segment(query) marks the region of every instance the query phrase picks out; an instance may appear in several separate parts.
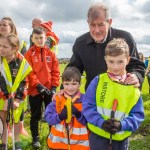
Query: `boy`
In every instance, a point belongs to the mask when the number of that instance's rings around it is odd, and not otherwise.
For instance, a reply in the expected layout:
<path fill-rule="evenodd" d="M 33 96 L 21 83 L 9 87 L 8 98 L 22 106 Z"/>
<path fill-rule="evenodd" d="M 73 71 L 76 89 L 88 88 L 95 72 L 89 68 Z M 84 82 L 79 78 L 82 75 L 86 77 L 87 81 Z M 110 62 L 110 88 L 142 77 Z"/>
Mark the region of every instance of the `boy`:
<path fill-rule="evenodd" d="M 89 140 L 91 150 L 102 150 L 107 149 L 110 147 L 115 150 L 128 150 L 128 138 L 131 134 L 131 133 L 136 131 L 141 123 L 144 119 L 144 112 L 142 102 L 142 97 L 140 96 L 140 92 L 138 88 L 133 87 L 133 85 L 125 85 L 124 82 L 127 77 L 126 66 L 130 60 L 129 52 L 129 48 L 126 42 L 122 39 L 118 38 L 119 39 L 114 39 L 107 44 L 105 51 L 105 59 L 108 69 L 107 73 L 101 74 L 93 79 L 88 88 L 84 97 L 83 102 L 83 113 L 86 118 L 88 123 L 88 128 L 91 130 Z M 110 115 L 114 99 L 117 99 L 118 104 L 114 119 L 111 119 Z M 113 140 L 111 143 L 111 139 Z"/>
<path fill-rule="evenodd" d="M 48 123 L 48 124 L 52 126 L 48 138 L 47 142 L 49 147 L 52 150 L 60 150 L 64 149 L 66 150 L 69 148 L 72 150 L 89 150 L 88 133 L 88 131 L 86 127 L 86 121 L 82 113 L 82 104 L 83 94 L 81 94 L 79 90 L 81 78 L 81 75 L 77 68 L 73 67 L 67 67 L 64 71 L 62 75 L 62 82 L 64 89 L 63 96 L 62 94 L 60 98 L 57 94 L 55 97 L 55 100 L 48 105 L 45 112 L 45 119 Z M 70 112 L 71 118 L 71 122 L 67 123 L 66 119 L 69 118 L 69 114 L 67 110 L 66 105 L 67 101 L 69 101 L 69 97 L 71 100 L 71 105 L 72 111 Z"/>
<path fill-rule="evenodd" d="M 44 100 L 45 106 L 45 108 L 51 102 L 51 98 L 54 93 L 55 93 L 56 89 L 56 88 L 59 84 L 60 73 L 59 70 L 59 63 L 54 52 L 50 51 L 48 47 L 45 46 L 46 36 L 46 34 L 41 26 L 33 29 L 32 36 L 32 41 L 34 42 L 34 46 L 33 46 L 25 53 L 25 57 L 31 65 L 33 69 L 33 70 L 29 75 L 29 88 L 28 92 L 29 96 L 29 101 L 31 109 L 31 113 L 30 128 L 33 140 L 32 144 L 34 148 L 38 148 L 41 146 L 39 141 L 38 124 L 39 121 L 41 117 L 41 111 L 42 103 Z"/>
<path fill-rule="evenodd" d="M 59 41 L 59 39 L 56 34 L 52 31 L 52 27 L 53 23 L 52 21 L 47 21 L 49 22 L 44 22 L 39 25 L 39 26 L 43 27 L 46 33 L 46 35 L 47 39 L 45 44 L 52 50 L 54 50 L 57 55 L 58 50 L 57 46 Z"/>

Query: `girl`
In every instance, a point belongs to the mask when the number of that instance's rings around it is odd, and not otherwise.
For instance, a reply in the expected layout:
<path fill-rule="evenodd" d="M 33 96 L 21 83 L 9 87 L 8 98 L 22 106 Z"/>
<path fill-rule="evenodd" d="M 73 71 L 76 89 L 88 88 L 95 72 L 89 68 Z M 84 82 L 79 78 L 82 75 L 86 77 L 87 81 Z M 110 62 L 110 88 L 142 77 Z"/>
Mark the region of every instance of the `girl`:
<path fill-rule="evenodd" d="M 19 149 L 20 150 L 19 137 L 20 128 L 19 121 L 24 105 L 22 102 L 26 95 L 27 88 L 26 83 L 26 76 L 30 73 L 31 69 L 30 65 L 28 63 L 24 58 L 23 55 L 18 52 L 19 46 L 19 40 L 17 36 L 13 34 L 9 34 L 6 36 L 0 36 L 0 52 L 1 58 L 0 69 L 1 67 L 0 82 L 1 95 L 0 104 L 0 117 L 2 118 L 4 125 L 4 133 L 2 137 L 2 141 L 1 148 L 2 150 L 5 149 L 6 145 L 6 119 L 7 113 L 6 113 L 8 104 L 8 100 L 10 97 L 13 101 L 14 115 L 14 122 L 15 146 L 15 150 Z"/>
<path fill-rule="evenodd" d="M 11 33 L 16 34 L 14 35 L 18 36 L 17 32 L 16 27 L 11 18 L 7 17 L 3 17 L 0 22 L 0 37 L 1 35 L 5 36 Z M 28 136 L 28 134 L 26 130 L 24 129 L 23 122 L 24 114 L 24 110 L 23 110 L 20 120 L 20 133 L 24 135 Z M 26 51 L 26 45 L 25 41 L 21 41 L 21 43 L 19 49 L 19 50 L 21 53 L 22 55 L 23 53 L 23 56 Z M 9 135 L 11 135 L 11 131 L 9 131 Z"/>

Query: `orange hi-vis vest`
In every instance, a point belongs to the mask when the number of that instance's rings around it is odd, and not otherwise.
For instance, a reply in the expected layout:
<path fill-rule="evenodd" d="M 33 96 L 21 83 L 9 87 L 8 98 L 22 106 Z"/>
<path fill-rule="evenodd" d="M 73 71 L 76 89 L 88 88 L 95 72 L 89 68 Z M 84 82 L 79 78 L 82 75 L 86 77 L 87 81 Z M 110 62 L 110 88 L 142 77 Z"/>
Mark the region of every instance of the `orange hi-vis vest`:
<path fill-rule="evenodd" d="M 70 137 L 69 136 L 70 142 L 70 150 L 90 150 L 89 145 L 89 133 L 86 127 L 79 122 L 77 120 L 74 115 L 72 118 L 73 123 L 72 126 L 72 131 Z M 67 150 L 68 148 L 68 140 L 63 131 L 64 129 L 64 127 L 65 121 L 61 121 L 60 124 L 57 124 L 51 127 L 51 129 L 50 133 L 48 137 L 47 143 L 49 147 L 49 148 L 56 149 L 61 149 L 61 150 L 65 149 Z M 59 114 L 62 110 L 64 107 L 66 100 L 67 99 L 63 96 L 62 95 L 60 99 L 60 97 L 56 96 L 56 112 Z M 74 103 L 73 105 L 79 110 L 81 111 L 82 109 L 82 103 Z M 70 128 L 70 124 L 68 124 L 69 130 Z"/>

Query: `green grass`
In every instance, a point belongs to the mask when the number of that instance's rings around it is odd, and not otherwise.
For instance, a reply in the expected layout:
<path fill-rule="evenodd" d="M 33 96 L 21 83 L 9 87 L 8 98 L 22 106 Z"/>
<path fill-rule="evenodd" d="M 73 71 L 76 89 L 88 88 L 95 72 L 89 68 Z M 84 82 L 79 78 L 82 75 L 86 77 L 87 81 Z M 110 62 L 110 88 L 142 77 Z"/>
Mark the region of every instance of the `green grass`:
<path fill-rule="evenodd" d="M 130 146 L 129 150 L 150 150 L 150 96 L 148 92 L 149 87 L 148 85 L 147 78 L 145 78 L 142 89 L 142 94 L 144 106 L 145 114 L 145 119 L 144 121 L 136 132 L 137 133 L 132 134 L 132 136 L 130 138 Z"/>
<path fill-rule="evenodd" d="M 150 150 L 150 97 L 148 93 L 148 85 L 147 80 L 146 78 L 143 84 L 142 93 L 144 105 L 145 113 L 145 119 L 141 126 L 140 127 L 130 138 L 130 145 L 129 150 Z M 31 143 L 32 142 L 29 126 L 30 114 L 29 114 L 27 115 L 26 115 L 24 124 L 26 128 L 26 129 L 30 135 L 29 137 L 20 136 L 22 137 L 20 139 L 23 145 L 23 150 L 31 150 L 33 149 Z M 48 135 L 49 131 L 48 125 L 46 123 L 42 123 L 41 126 L 40 139 L 41 145 L 42 143 L 42 148 L 38 149 L 41 150 L 46 150 L 47 148 L 46 140 Z M 81 92 L 85 93 L 84 92 L 84 86 L 86 81 L 84 76 L 82 79 L 81 88 L 80 86 Z M 61 72 L 62 73 L 66 65 L 64 64 L 62 64 L 60 68 Z M 11 140 L 9 138 L 9 147 L 11 147 Z M 10 149 L 11 150 L 13 148 L 10 148 Z M 40 128 L 40 125 L 39 126 Z"/>

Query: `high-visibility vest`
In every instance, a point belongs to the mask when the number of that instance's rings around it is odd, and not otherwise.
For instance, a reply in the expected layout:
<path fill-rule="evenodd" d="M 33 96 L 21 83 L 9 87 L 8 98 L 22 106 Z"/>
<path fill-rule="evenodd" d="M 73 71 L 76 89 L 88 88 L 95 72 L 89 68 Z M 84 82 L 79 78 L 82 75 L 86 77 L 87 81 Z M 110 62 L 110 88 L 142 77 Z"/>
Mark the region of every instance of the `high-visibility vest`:
<path fill-rule="evenodd" d="M 26 76 L 30 73 L 32 69 L 31 67 L 25 58 L 18 52 L 19 57 L 22 57 L 22 61 L 16 77 L 14 83 L 12 83 L 12 79 L 11 74 L 8 63 L 7 62 L 6 58 L 3 57 L 2 60 L 2 65 L 1 63 L 2 68 L 1 73 L 4 77 L 6 82 L 8 92 L 11 94 L 12 97 L 14 93 L 17 89 L 21 81 L 25 79 Z"/>
<path fill-rule="evenodd" d="M 89 150 L 88 130 L 87 130 L 86 126 L 85 126 L 78 122 L 76 118 L 74 117 L 73 116 L 73 121 L 72 134 L 70 136 L 70 149 L 73 150 Z M 53 149 L 68 149 L 68 140 L 66 136 L 65 136 L 63 131 L 64 127 L 64 121 L 61 121 L 60 123 L 53 126 L 51 128 L 50 134 L 49 134 L 47 142 L 48 146 Z M 59 114 L 64 107 L 64 103 L 65 105 L 66 99 L 62 96 L 60 99 L 57 95 L 56 97 L 56 110 Z M 82 109 L 82 103 L 74 103 L 74 105 L 77 109 L 81 111 Z M 70 129 L 70 125 L 68 123 L 69 127 Z"/>
<path fill-rule="evenodd" d="M 102 116 L 105 120 L 109 119 L 110 117 L 111 112 L 113 103 L 113 100 L 116 99 L 118 100 L 118 104 L 117 109 L 115 113 L 115 119 L 120 120 L 120 121 L 129 116 L 129 114 L 134 105 L 136 104 L 140 96 L 140 92 L 138 88 L 133 87 L 133 85 L 123 85 L 116 82 L 114 82 L 108 77 L 107 73 L 105 73 L 100 75 L 100 79 L 97 86 L 96 95 L 96 100 L 97 110 Z M 88 122 L 88 126 L 90 130 L 96 134 L 97 134 L 108 139 L 110 138 L 110 133 L 107 132 L 100 128 L 89 123 Z M 115 140 L 120 141 L 128 137 L 132 133 L 129 131 L 122 131 L 118 132 L 114 135 L 112 135 L 112 139 Z"/>
<path fill-rule="evenodd" d="M 51 49 L 55 52 L 56 55 L 58 55 L 58 44 L 55 39 L 55 37 L 54 39 L 51 35 L 50 38 L 51 38 L 53 43 L 51 44 L 53 45 Z"/>
<path fill-rule="evenodd" d="M 26 42 L 22 40 L 19 47 L 19 52 L 21 53 L 23 52 L 21 52 L 23 47 L 26 47 Z"/>

